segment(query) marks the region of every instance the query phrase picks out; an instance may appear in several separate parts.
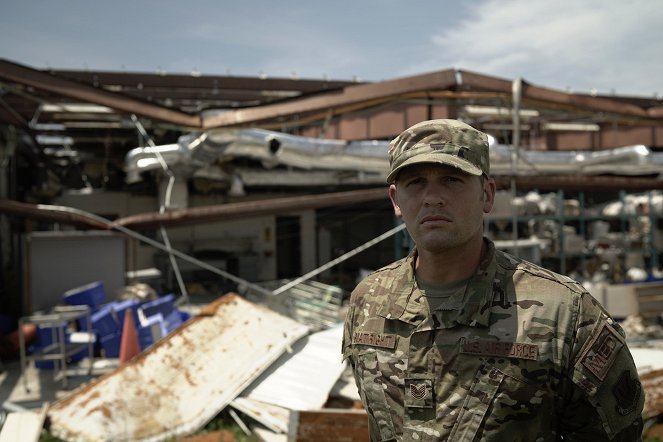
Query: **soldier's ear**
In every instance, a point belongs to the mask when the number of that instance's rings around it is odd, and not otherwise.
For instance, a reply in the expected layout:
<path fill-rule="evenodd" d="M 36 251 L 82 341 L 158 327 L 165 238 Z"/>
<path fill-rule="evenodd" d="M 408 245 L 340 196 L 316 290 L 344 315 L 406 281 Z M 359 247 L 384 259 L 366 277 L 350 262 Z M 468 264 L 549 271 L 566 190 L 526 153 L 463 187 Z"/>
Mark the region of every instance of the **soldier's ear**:
<path fill-rule="evenodd" d="M 492 209 L 494 203 L 496 191 L 496 181 L 492 178 L 486 177 L 483 181 L 483 209 L 484 213 L 489 213 Z"/>
<path fill-rule="evenodd" d="M 397 199 L 396 185 L 392 183 L 389 187 L 389 196 L 392 203 L 392 205 L 394 209 L 395 216 L 399 218 L 402 218 L 402 213 L 399 205 Z"/>

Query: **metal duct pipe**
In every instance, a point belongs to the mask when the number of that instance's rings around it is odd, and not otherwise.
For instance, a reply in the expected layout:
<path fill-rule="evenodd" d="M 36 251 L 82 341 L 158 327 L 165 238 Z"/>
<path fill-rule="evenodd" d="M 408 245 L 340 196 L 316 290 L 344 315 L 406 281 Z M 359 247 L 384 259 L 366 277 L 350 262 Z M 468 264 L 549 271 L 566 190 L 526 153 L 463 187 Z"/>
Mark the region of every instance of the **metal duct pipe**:
<path fill-rule="evenodd" d="M 261 162 L 264 168 L 270 169 L 280 165 L 301 170 L 338 171 L 362 172 L 376 176 L 385 175 L 388 170 L 387 141 L 360 141 L 326 140 L 292 135 L 260 129 L 236 129 L 232 130 L 218 130 L 181 136 L 177 144 L 132 149 L 126 156 L 125 167 L 128 183 L 139 182 L 141 172 L 159 169 L 161 165 L 156 155 L 158 151 L 169 167 L 176 166 L 191 174 L 216 162 L 228 163 L 237 158 L 250 158 Z M 495 143 L 494 137 L 489 137 L 491 169 L 492 175 L 562 175 L 566 174 L 595 175 L 605 173 L 623 175 L 641 175 L 660 174 L 663 169 L 663 152 L 653 152 L 643 145 L 628 146 L 599 151 L 530 151 L 519 148 L 516 155 L 515 147 Z"/>

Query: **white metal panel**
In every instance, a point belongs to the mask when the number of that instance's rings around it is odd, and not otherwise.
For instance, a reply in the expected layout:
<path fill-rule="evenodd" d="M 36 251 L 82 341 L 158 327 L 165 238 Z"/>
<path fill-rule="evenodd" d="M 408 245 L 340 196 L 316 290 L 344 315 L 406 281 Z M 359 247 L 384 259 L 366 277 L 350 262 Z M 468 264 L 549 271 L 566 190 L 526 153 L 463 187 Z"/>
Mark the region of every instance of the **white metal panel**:
<path fill-rule="evenodd" d="M 254 304 L 234 294 L 229 294 L 209 305 L 198 315 L 173 333 L 113 372 L 78 389 L 52 406 L 48 413 L 51 423 L 51 432 L 56 436 L 69 441 L 158 441 L 195 432 L 213 418 L 253 380 L 268 367 L 296 340 L 308 333 L 308 327 L 259 305 Z"/>
<path fill-rule="evenodd" d="M 330 392 L 345 368 L 345 364 L 342 359 L 341 346 L 343 327 L 340 322 L 332 328 L 312 334 L 306 338 L 299 341 L 293 346 L 293 352 L 284 355 L 267 370 L 243 393 L 242 397 L 277 405 L 293 410 L 316 410 L 322 408 L 327 400 Z"/>
<path fill-rule="evenodd" d="M 656 348 L 634 347 L 629 347 L 629 349 L 635 362 L 639 375 L 653 371 L 663 370 L 663 347 Z"/>
<path fill-rule="evenodd" d="M 44 405 L 39 412 L 29 411 L 20 411 L 9 413 L 1 427 L 0 438 L 0 442 L 35 442 L 39 441 L 44 422 L 46 415 L 46 405 Z"/>
<path fill-rule="evenodd" d="M 290 410 L 279 406 L 243 397 L 236 397 L 230 404 L 230 406 L 249 416 L 262 424 L 270 430 L 276 433 L 287 433 L 290 419 Z"/>

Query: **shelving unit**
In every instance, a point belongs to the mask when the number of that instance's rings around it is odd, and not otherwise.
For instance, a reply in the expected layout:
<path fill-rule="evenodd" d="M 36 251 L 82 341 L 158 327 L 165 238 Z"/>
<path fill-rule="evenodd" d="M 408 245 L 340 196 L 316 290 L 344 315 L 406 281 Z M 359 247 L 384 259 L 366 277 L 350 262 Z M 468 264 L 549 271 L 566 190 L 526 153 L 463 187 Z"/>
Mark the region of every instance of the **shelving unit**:
<path fill-rule="evenodd" d="M 550 238 L 540 238 L 549 242 L 550 248 L 541 252 L 542 265 L 564 274 L 573 270 L 585 271 L 588 260 L 598 257 L 603 253 L 606 257 L 613 256 L 617 260 L 615 274 L 621 273 L 620 278 L 615 279 L 623 279 L 626 265 L 624 261 L 630 252 L 639 251 L 642 255 L 646 270 L 650 276 L 653 270 L 659 267 L 662 251 L 657 243 L 656 232 L 661 233 L 660 218 L 652 206 L 652 191 L 645 192 L 650 210 L 646 213 L 626 213 L 625 206 L 627 193 L 621 190 L 617 196 L 621 206 L 621 213 L 611 216 L 593 212 L 586 205 L 587 196 L 585 191 L 577 192 L 571 200 L 567 200 L 567 195 L 560 189 L 556 194 L 556 213 L 517 216 L 501 214 L 487 216 L 485 220 L 485 231 L 489 232 L 493 226 L 501 226 L 500 232 L 509 234 L 509 238 L 504 237 L 495 239 L 510 239 L 512 243 L 530 240 L 531 236 L 524 232 L 531 229 L 531 224 L 538 225 L 547 221 L 555 222 L 556 230 Z M 605 243 L 598 243 L 591 237 L 590 226 L 596 221 L 606 221 L 609 225 L 608 233 L 620 235 L 622 248 L 611 245 L 607 249 Z M 648 219 L 649 229 L 646 235 L 639 236 L 636 242 L 632 241 L 634 237 L 629 231 L 632 225 Z M 566 206 L 568 201 L 578 201 L 577 211 L 569 214 Z M 517 222 L 518 233 L 515 239 L 513 233 L 513 222 Z M 576 246 L 570 248 L 570 243 Z M 570 237 L 572 231 L 574 236 Z"/>
<path fill-rule="evenodd" d="M 62 380 L 63 388 L 67 388 L 67 368 L 68 360 L 74 355 L 87 348 L 89 356 L 92 357 L 94 340 L 90 333 L 86 342 L 68 342 L 66 328 L 74 322 L 85 321 L 80 327 L 85 330 L 92 330 L 89 306 L 83 305 L 74 306 L 56 306 L 47 313 L 21 317 L 19 321 L 19 329 L 20 361 L 25 390 L 29 391 L 28 382 L 25 371 L 29 363 L 36 361 L 55 361 L 54 377 Z M 43 328 L 51 328 L 51 343 L 28 355 L 24 333 L 24 325 L 33 324 Z M 91 376 L 92 363 L 89 363 L 89 374 Z"/>

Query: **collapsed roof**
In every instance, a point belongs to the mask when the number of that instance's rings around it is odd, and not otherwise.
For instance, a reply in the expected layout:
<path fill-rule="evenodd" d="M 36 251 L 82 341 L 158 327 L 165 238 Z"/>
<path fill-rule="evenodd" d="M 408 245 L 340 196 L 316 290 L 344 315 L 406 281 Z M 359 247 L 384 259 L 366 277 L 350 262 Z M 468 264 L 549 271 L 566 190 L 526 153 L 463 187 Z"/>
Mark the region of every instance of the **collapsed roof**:
<path fill-rule="evenodd" d="M 499 145 L 514 145 L 522 151 L 523 169 L 533 180 L 540 174 L 531 165 L 541 160 L 548 173 L 578 181 L 578 185 L 604 183 L 593 178 L 605 171 L 634 176 L 627 168 L 615 169 L 605 164 L 622 165 L 617 159 L 628 157 L 633 169 L 645 174 L 659 165 L 642 148 L 652 153 L 663 150 L 663 106 L 659 97 L 626 97 L 565 92 L 533 85 L 521 79 L 507 80 L 459 69 L 449 69 L 372 83 L 327 80 L 148 73 L 50 70 L 38 70 L 6 60 L 0 60 L 0 122 L 22 129 L 34 139 L 35 155 L 45 155 L 58 164 L 74 164 L 85 171 L 92 185 L 108 189 L 112 182 L 125 187 L 123 166 L 127 153 L 133 148 L 150 144 L 171 147 L 162 153 L 178 155 L 187 138 L 207 137 L 198 156 L 228 130 L 267 130 L 313 139 L 325 149 L 338 149 L 339 139 L 349 162 L 315 162 L 329 169 L 308 168 L 313 159 L 303 157 L 303 149 L 288 158 L 289 147 L 275 152 L 243 151 L 244 157 L 258 159 L 265 171 L 241 170 L 244 184 L 279 186 L 292 180 L 361 185 L 381 182 L 377 170 L 385 143 L 412 123 L 429 118 L 461 118 L 494 136 Z M 197 169 L 195 179 L 219 178 L 218 168 Z M 501 167 L 498 157 L 494 170 L 507 176 L 513 170 L 506 160 Z M 269 167 L 288 166 L 298 162 L 286 178 Z M 376 153 L 350 152 L 361 144 Z M 559 152 L 557 156 L 538 157 L 540 152 Z M 353 167 L 355 154 L 359 154 L 363 164 Z M 145 134 L 137 130 L 137 122 L 146 128 Z M 236 136 L 247 137 L 246 133 L 235 132 Z"/>

